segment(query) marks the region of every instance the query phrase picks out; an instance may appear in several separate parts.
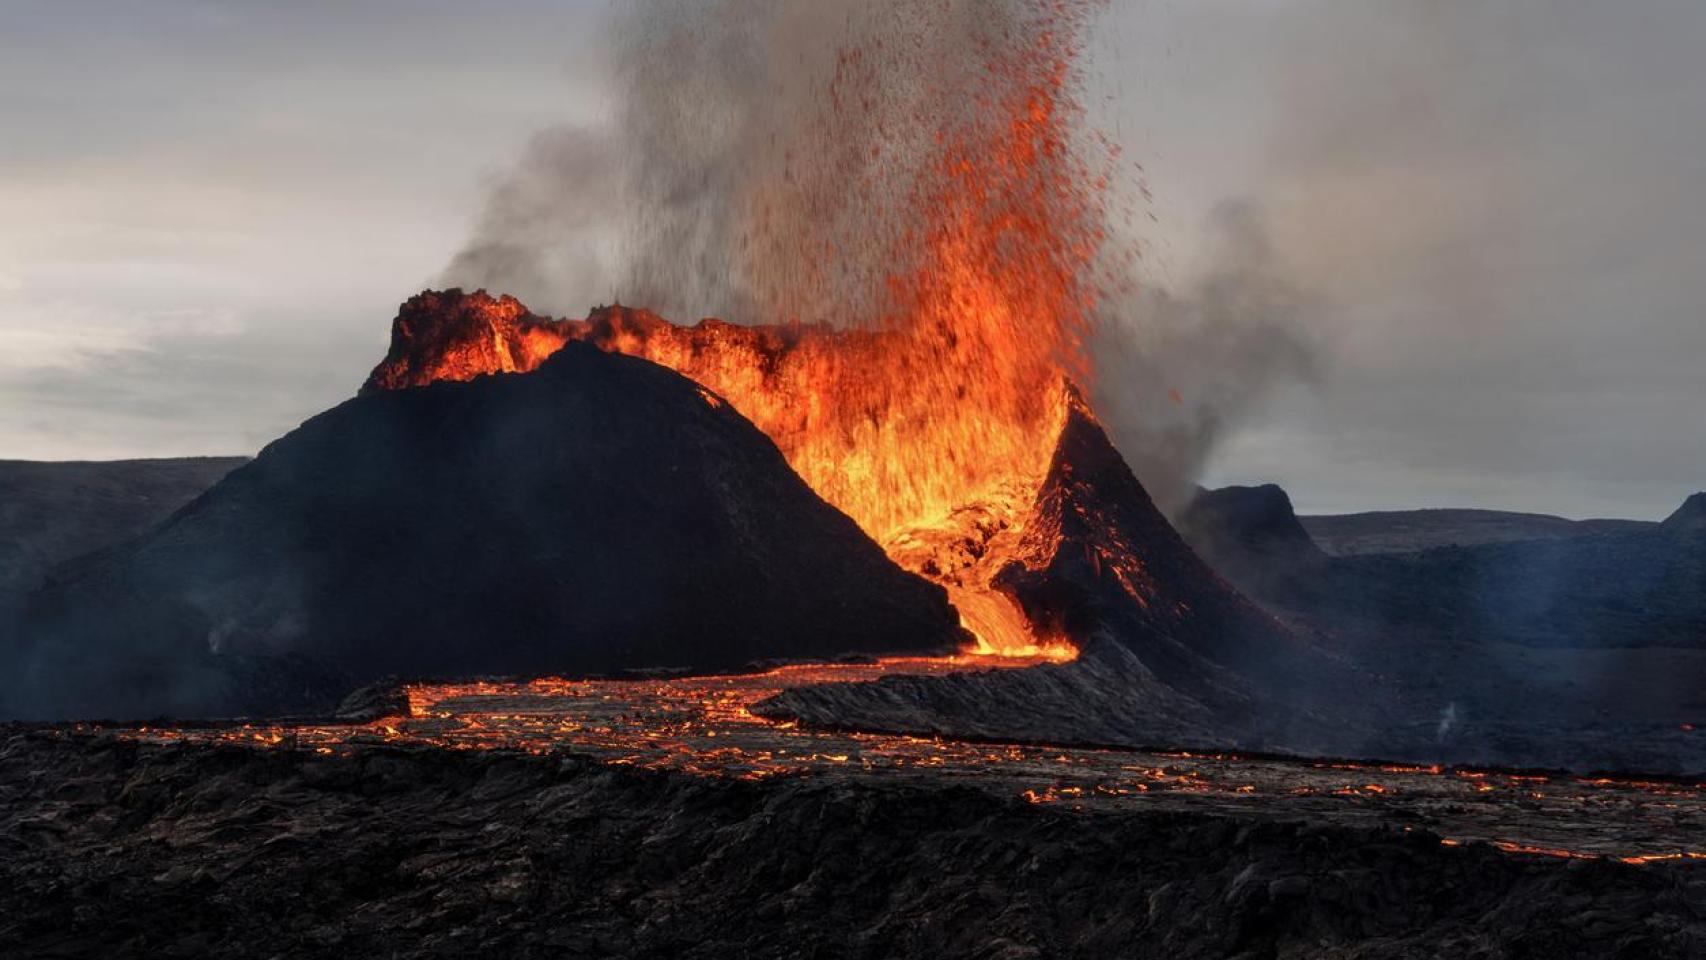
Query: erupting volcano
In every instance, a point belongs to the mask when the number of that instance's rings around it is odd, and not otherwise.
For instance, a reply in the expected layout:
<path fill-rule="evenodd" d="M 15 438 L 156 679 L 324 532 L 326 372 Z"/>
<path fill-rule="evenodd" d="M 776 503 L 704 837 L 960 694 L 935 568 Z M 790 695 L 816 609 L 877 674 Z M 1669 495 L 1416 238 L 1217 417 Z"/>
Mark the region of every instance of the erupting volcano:
<path fill-rule="evenodd" d="M 32 81 L 92 44 L 121 58 L 188 36 L 197 91 L 227 80 L 265 117 L 269 87 L 308 95 L 243 136 L 291 136 L 281 152 L 160 153 L 146 136 L 15 123 L 53 136 L 20 155 L 46 211 L 0 251 L 0 304 L 22 316 L 26 362 L 0 365 L 0 391 L 45 401 L 12 423 L 71 456 L 179 441 L 240 446 L 252 458 L 47 464 L 0 460 L 0 957 L 1097 957 L 1706 957 L 1706 492 L 1661 523 L 1455 509 L 1310 516 L 1332 503 L 1546 480 L 1550 446 L 1511 460 L 1479 434 L 1490 397 L 1574 399 L 1560 443 L 1592 436 L 1603 385 L 1580 357 L 1543 382 L 1538 321 L 1614 304 L 1619 340 L 1686 298 L 1638 289 L 1669 272 L 1679 231 L 1654 221 L 1665 255 L 1611 257 L 1616 283 L 1557 294 L 1546 270 L 1578 272 L 1577 250 L 1522 250 L 1521 215 L 1552 231 L 1578 167 L 1546 169 L 1561 113 L 1499 90 L 1476 65 L 1508 24 L 1477 19 L 1472 47 L 1434 50 L 1455 16 L 1375 16 L 1403 50 L 1357 48 L 1355 17 L 1333 8 L 1329 31 L 1277 28 L 1307 10 L 1194 10 L 1183 38 L 1306 39 L 1307 63 L 1244 55 L 1191 70 L 1216 97 L 1256 80 L 1242 111 L 1213 112 L 1150 82 L 1151 51 L 1107 0 L 663 0 L 543 5 L 393 18 L 292 12 L 288 31 L 259 3 L 148 4 L 115 45 L 105 17 L 27 13 L 20 36 L 88 41 L 22 59 Z M 1545 135 L 1511 169 L 1464 149 L 1454 111 Z M 7 104 L 85 124 L 112 111 L 110 83 L 82 103 L 70 76 Z M 306 106 L 325 95 L 384 95 L 387 119 L 318 130 Z M 1283 387 L 1349 361 L 1350 412 L 1292 404 Z M 1618 125 L 1568 162 L 1628 141 L 1654 91 L 1617 90 Z M 490 170 L 465 233 L 399 237 L 446 221 L 475 165 Z M 1321 36 L 1360 62 L 1429 73 L 1340 84 Z M 1194 483 L 1251 469 L 1280 473 L 1298 499 L 1274 484 L 1203 491 Z M 228 135 L 228 106 L 188 92 L 189 126 Z M 143 151 L 133 168 L 76 162 L 111 136 Z M 533 55 L 570 69 L 573 97 L 541 97 Z M 1092 125 L 1132 130 L 1164 191 Z M 1459 336 L 1500 322 L 1521 336 L 1463 357 Z M 99 184 L 165 174 L 172 187 L 136 200 Z M 1461 98 L 1430 96 L 1440 62 L 1472 80 Z M 1572 13 L 1528 45 L 1595 54 L 1566 41 Z M 1667 472 L 1688 438 L 1653 418 Z M 1620 470 L 1592 502 L 1647 485 Z M 1486 360 L 1523 359 L 1495 390 Z M 275 202 L 318 174 L 307 202 Z"/>
<path fill-rule="evenodd" d="M 280 441 L 153 536 L 66 578 L 31 604 L 32 634 L 81 640 L 36 642 L 37 650 L 131 644 L 110 626 L 145 608 L 178 648 L 268 656 L 304 652 L 358 683 L 378 675 L 724 666 L 755 656 L 930 650 L 948 641 L 933 600 L 883 572 L 851 592 L 825 582 L 786 606 L 795 612 L 852 597 L 886 613 L 864 631 L 791 626 L 743 604 L 801 576 L 803 560 L 781 561 L 788 517 L 767 517 L 763 539 L 744 520 L 759 489 L 785 487 L 734 434 L 741 417 L 770 439 L 799 480 L 861 529 L 897 566 L 943 587 L 976 653 L 1068 661 L 1097 642 L 1122 648 L 1119 671 L 1148 671 L 1209 712 L 1253 699 L 1236 665 L 1284 632 L 1211 573 L 1175 535 L 1107 440 L 1083 397 L 1106 233 L 1106 172 L 1085 157 L 1073 68 L 1086 7 L 1060 3 L 1027 12 L 996 29 L 958 7 L 917 14 L 968 30 L 961 75 L 917 67 L 932 50 L 855 44 L 841 50 L 802 129 L 886 130 L 909 118 L 932 132 L 877 139 L 849 155 L 844 137 L 819 138 L 833 156 L 810 160 L 785 141 L 779 178 L 762 179 L 745 194 L 745 276 L 771 284 L 752 309 L 790 311 L 678 326 L 646 310 L 600 306 L 583 321 L 539 317 L 513 297 L 451 289 L 412 297 L 395 318 L 389 350 L 355 400 Z M 628 561 L 663 550 L 681 567 L 696 558 L 671 546 L 659 503 L 629 498 L 601 517 L 585 496 L 625 485 L 661 495 L 673 483 L 708 516 L 669 506 L 683 528 L 712 527 L 710 515 L 738 518 L 701 542 L 697 562 L 724 555 L 753 565 L 717 591 L 672 572 L 653 603 L 621 603 L 660 575 Z M 439 588 L 436 603 L 413 608 L 394 584 L 402 577 L 440 582 L 446 572 L 414 568 L 448 547 L 408 523 L 465 498 L 477 490 L 454 531 L 485 523 L 489 542 L 467 548 L 496 557 L 515 536 L 530 540 L 514 572 L 475 566 Z M 664 366 L 699 385 L 699 404 L 734 411 L 717 426 L 732 432 L 707 458 L 653 447 L 699 441 L 698 429 L 664 381 L 594 363 L 597 352 Z M 595 548 L 610 586 L 589 591 L 589 571 L 561 572 L 554 558 Z M 384 465 L 410 476 L 410 490 L 360 509 Z M 621 448 L 591 442 L 600 425 L 574 418 L 602 395 Z M 432 656 L 410 660 L 396 641 L 373 642 L 367 632 L 416 634 Z M 354 612 L 326 580 L 357 584 L 381 599 Z M 316 471 L 340 477 L 337 497 L 295 489 Z M 870 569 L 850 540 L 821 569 Z M 699 651 L 684 647 L 689 609 L 711 625 Z M 525 516 L 558 529 L 553 543 L 532 547 Z M 479 596 L 537 598 L 488 605 L 503 614 L 482 623 Z M 385 544 L 410 543 L 408 564 L 383 561 Z M 680 418 L 647 441 L 645 416 Z M 465 425 L 434 441 L 427 417 Z M 276 532 L 274 549 L 259 550 L 249 527 Z M 471 646 L 457 634 L 498 633 L 500 642 Z M 492 479 L 510 466 L 521 469 L 510 490 Z M 799 504 L 798 521 L 834 525 Z M 624 541 L 616 517 L 640 524 Z M 117 601 L 125 617 L 98 612 Z"/>
<path fill-rule="evenodd" d="M 449 292 L 421 294 L 404 305 L 394 325 L 391 351 L 369 379 L 367 390 L 390 389 L 488 373 L 529 371 L 569 341 L 583 341 L 669 366 L 712 389 L 773 439 L 794 469 L 824 498 L 857 521 L 899 564 L 945 585 L 983 651 L 1031 656 L 1043 649 L 1070 655 L 1058 638 L 1036 637 L 1012 602 L 995 592 L 988 583 L 1005 563 L 1017 559 L 1024 524 L 1066 416 L 1066 383 L 1044 329 L 1041 346 L 1025 342 L 1017 319 L 999 314 L 964 337 L 951 325 L 912 324 L 889 331 L 837 331 L 823 326 L 740 326 L 710 319 L 684 329 L 644 311 L 614 306 L 597 310 L 585 321 L 556 321 L 534 316 L 513 298 Z"/>
<path fill-rule="evenodd" d="M 394 326 L 390 353 L 368 380 L 367 389 L 392 389 L 489 373 L 530 371 L 568 340 L 582 340 L 669 366 L 723 396 L 776 442 L 791 465 L 818 494 L 856 520 L 899 564 L 946 585 L 983 651 L 1030 655 L 1043 651 L 1070 655 L 1061 638 L 1037 635 L 1010 601 L 988 587 L 995 573 L 1018 556 L 1024 524 L 1065 417 L 1068 383 L 1090 375 L 1084 344 L 1096 298 L 1090 272 L 1102 244 L 1100 181 L 1074 151 L 1068 69 L 1075 50 L 1070 33 L 1043 32 L 1023 60 L 988 63 L 991 78 L 987 118 L 959 125 L 937 142 L 907 216 L 870 221 L 862 239 L 882 262 L 901 265 L 884 277 L 877 316 L 838 316 L 838 304 L 818 304 L 823 322 L 741 326 L 710 319 L 683 329 L 642 310 L 602 307 L 581 323 L 536 317 L 514 299 L 456 292 L 421 295 L 405 305 Z M 829 94 L 839 110 L 873 110 L 859 95 L 865 74 L 860 54 L 845 54 Z M 846 189 L 870 191 L 880 186 L 866 182 Z"/>

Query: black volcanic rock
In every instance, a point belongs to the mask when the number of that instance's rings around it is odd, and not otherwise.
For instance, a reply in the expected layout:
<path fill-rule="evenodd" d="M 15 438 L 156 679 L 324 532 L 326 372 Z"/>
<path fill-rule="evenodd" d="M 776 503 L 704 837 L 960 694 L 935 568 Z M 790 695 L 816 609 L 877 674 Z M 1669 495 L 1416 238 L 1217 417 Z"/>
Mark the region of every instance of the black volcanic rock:
<path fill-rule="evenodd" d="M 571 343 L 535 372 L 361 396 L 308 421 L 139 541 L 63 570 L 30 600 L 22 632 L 28 662 L 0 716 L 201 715 L 328 707 L 351 688 L 378 678 L 607 671 L 649 667 L 729 668 L 756 658 L 937 650 L 959 643 L 959 630 L 942 589 L 895 567 L 854 522 L 823 502 L 790 470 L 772 442 L 717 396 L 661 366 Z"/>
<path fill-rule="evenodd" d="M 1632 521 L 1572 521 L 1540 515 L 1448 510 L 1301 518 L 1306 530 L 1323 520 L 1359 522 L 1330 526 L 1351 540 L 1335 541 L 1345 555 L 1321 555 L 1272 536 L 1238 535 L 1242 521 L 1209 506 L 1228 490 L 1203 495 L 1187 516 L 1194 518 L 1195 541 L 1212 557 L 1230 558 L 1222 566 L 1247 593 L 1270 607 L 1329 629 L 1536 647 L 1706 649 L 1706 544 L 1690 534 L 1706 529 L 1706 493 L 1692 496 L 1662 524 Z M 1414 548 L 1453 529 L 1466 533 L 1467 544 Z"/>
<path fill-rule="evenodd" d="M 1692 495 L 1661 524 L 1661 530 L 1668 535 L 1688 535 L 1706 533 L 1706 492 L 1699 492 Z"/>
<path fill-rule="evenodd" d="M 1282 814 L 1256 796 L 1233 810 L 1156 808 L 1138 796 L 1117 807 L 1022 803 L 1004 781 L 915 771 L 892 776 L 775 777 L 756 782 L 608 766 L 567 754 L 405 749 L 380 743 L 325 757 L 306 749 L 139 745 L 101 737 L 0 732 L 0 957 L 443 960 L 447 958 L 958 958 L 1080 960 L 1507 958 L 1698 958 L 1706 948 L 1706 881 L 1692 863 L 1633 864 L 1507 854 L 1484 843 L 1445 846 L 1429 828 L 1369 810 L 1378 799 L 1319 798 L 1323 808 L 1361 807 L 1361 823 Z M 1583 811 L 1583 833 L 1596 831 L 1597 812 Z"/>
<path fill-rule="evenodd" d="M 1220 550 L 1235 550 L 1278 557 L 1299 558 L 1317 558 L 1324 555 L 1298 520 L 1289 497 L 1282 488 L 1273 483 L 1256 486 L 1232 486 L 1210 490 L 1201 490 L 1180 518 L 1178 524 L 1181 535 L 1201 551 L 1205 546 Z"/>
<path fill-rule="evenodd" d="M 1038 520 L 1027 521 L 1027 531 L 1051 532 L 1052 515 L 1064 536 L 1045 564 L 1010 570 L 1006 580 L 1029 612 L 1094 638 L 1076 662 L 1028 669 L 791 688 L 757 706 L 754 712 L 823 725 L 1012 740 L 1257 749 L 1308 755 L 1693 774 L 1703 769 L 1706 665 L 1706 537 L 1644 532 L 1499 543 L 1413 552 L 1325 558 L 1302 566 L 1280 553 L 1272 592 L 1249 594 L 1282 617 L 1283 630 L 1209 572 L 1165 526 L 1088 417 L 1076 416 L 1062 439 Z M 1140 559 L 1134 570 L 1105 562 L 1120 544 Z"/>
<path fill-rule="evenodd" d="M 1424 511 L 1384 518 L 1363 514 L 1376 525 L 1341 529 L 1372 550 L 1303 565 L 1287 557 L 1250 561 L 1255 570 L 1233 574 L 1240 587 L 1288 623 L 1304 630 L 1335 656 L 1387 681 L 1391 722 L 1363 744 L 1343 747 L 1360 755 L 1594 769 L 1618 768 L 1691 773 L 1705 768 L 1706 741 L 1697 735 L 1706 707 L 1706 536 L 1688 532 L 1706 500 L 1696 496 L 1664 526 L 1477 512 L 1469 527 L 1454 527 L 1465 511 Z M 1493 541 L 1413 550 L 1414 543 L 1449 529 L 1490 534 Z M 1543 520 L 1554 532 L 1524 540 L 1500 539 Z"/>

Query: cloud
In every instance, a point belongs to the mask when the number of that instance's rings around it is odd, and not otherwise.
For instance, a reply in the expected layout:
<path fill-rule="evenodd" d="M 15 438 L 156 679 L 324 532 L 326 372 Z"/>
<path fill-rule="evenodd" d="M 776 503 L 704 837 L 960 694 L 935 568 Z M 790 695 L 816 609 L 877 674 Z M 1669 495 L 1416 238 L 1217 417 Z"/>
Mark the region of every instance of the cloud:
<path fill-rule="evenodd" d="M 1150 266 L 1161 278 L 1213 240 L 1195 224 L 1229 195 L 1259 204 L 1272 252 L 1272 270 L 1313 299 L 1301 326 L 1332 349 L 1315 391 L 1275 390 L 1237 430 L 1225 431 L 1205 474 L 1211 483 L 1279 480 L 1312 509 L 1482 505 L 1565 513 L 1661 516 L 1701 481 L 1706 432 L 1695 413 L 1706 406 L 1706 381 L 1697 374 L 1706 339 L 1706 277 L 1695 267 L 1706 237 L 1706 81 L 1695 52 L 1706 31 L 1706 7 L 1664 0 L 1614 7 L 1574 0 L 1472 4 L 1302 1 L 1283 8 L 1242 3 L 1203 5 L 1163 13 L 1122 9 L 1132 51 L 1120 68 L 1151 74 L 1107 110 L 1144 162 L 1157 197 Z"/>

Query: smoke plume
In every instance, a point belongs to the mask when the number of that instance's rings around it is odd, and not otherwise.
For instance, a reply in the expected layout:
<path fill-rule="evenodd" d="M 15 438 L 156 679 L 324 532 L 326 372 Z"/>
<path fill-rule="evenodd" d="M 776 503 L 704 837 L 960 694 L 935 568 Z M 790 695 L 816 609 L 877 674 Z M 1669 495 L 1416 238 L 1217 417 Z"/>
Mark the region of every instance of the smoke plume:
<path fill-rule="evenodd" d="M 693 4 L 644 0 L 629 6 L 613 26 L 612 115 L 597 127 L 553 130 L 537 136 L 515 167 L 494 184 L 473 237 L 443 273 L 443 283 L 513 292 L 537 309 L 577 314 L 591 303 L 615 297 L 687 322 L 708 314 L 742 322 L 841 321 L 879 316 L 887 306 L 885 280 L 911 265 L 906 232 L 941 139 L 971 125 L 991 123 L 988 64 L 1033 43 L 1040 22 L 1054 18 L 1015 0 L 918 5 L 898 0 L 829 0 L 808 4 L 729 0 Z"/>
<path fill-rule="evenodd" d="M 1024 75 L 990 71 L 990 63 L 1033 61 L 1047 31 L 1081 28 L 1099 5 L 963 0 L 923 5 L 899 0 L 826 0 L 809 4 L 730 0 L 692 4 L 649 0 L 629 6 L 613 25 L 612 114 L 601 127 L 543 132 L 492 190 L 473 238 L 445 270 L 444 284 L 514 293 L 535 309 L 572 316 L 609 299 L 648 307 L 682 323 L 713 315 L 738 322 L 821 321 L 846 326 L 879 322 L 894 308 L 895 278 L 918 266 L 929 221 L 919 213 L 936 195 L 943 141 L 988 142 L 980 128 L 1008 122 L 999 99 L 1021 91 Z M 1108 268 L 1112 254 L 1064 264 L 1097 299 L 1092 355 L 1095 403 L 1128 458 L 1165 510 L 1182 505 L 1219 440 L 1282 379 L 1313 372 L 1311 352 L 1297 325 L 1306 298 L 1275 272 L 1258 213 L 1249 206 L 1231 206 L 1220 216 L 1221 250 L 1197 281 L 1181 291 L 1131 284 Z M 1101 207 L 1106 182 L 1085 162 L 1071 203 Z M 1103 243 L 1100 213 L 1063 218 Z M 1081 155 L 1103 147 L 1077 128 Z M 1129 249 L 1135 241 L 1109 234 L 1106 247 Z"/>
<path fill-rule="evenodd" d="M 1102 304 L 1093 352 L 1097 375 L 1093 392 L 1096 410 L 1130 464 L 1164 512 L 1172 515 L 1190 502 L 1196 482 L 1220 443 L 1282 383 L 1314 380 L 1319 373 L 1318 346 L 1306 327 L 1315 299 L 1278 267 L 1258 208 L 1247 201 L 1223 204 L 1211 224 L 1214 240 L 1193 280 L 1177 292 L 1158 285 L 1140 285 Z"/>
<path fill-rule="evenodd" d="M 559 126 L 536 134 L 516 164 L 492 185 L 472 236 L 443 272 L 447 285 L 482 287 L 510 294 L 539 309 L 573 305 L 581 310 L 610 291 L 615 259 L 610 247 L 609 230 L 622 213 L 618 156 L 614 140 L 604 131 Z"/>

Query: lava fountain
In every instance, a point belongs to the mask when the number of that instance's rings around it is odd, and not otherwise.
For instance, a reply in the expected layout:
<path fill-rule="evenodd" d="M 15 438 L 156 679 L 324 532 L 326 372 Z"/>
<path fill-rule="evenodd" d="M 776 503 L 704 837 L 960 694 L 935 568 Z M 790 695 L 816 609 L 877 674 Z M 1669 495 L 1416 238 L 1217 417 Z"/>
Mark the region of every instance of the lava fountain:
<path fill-rule="evenodd" d="M 1039 636 L 1011 599 L 990 585 L 995 573 L 1021 557 L 1021 535 L 1068 409 L 1069 386 L 1092 373 L 1085 345 L 1096 300 L 1094 266 L 1103 244 L 1106 179 L 1080 152 L 1075 134 L 1081 120 L 1073 71 L 1087 7 L 1063 4 L 1045 8 L 1020 45 L 992 45 L 984 62 L 978 100 L 935 131 L 908 203 L 871 199 L 872 215 L 860 236 L 863 260 L 889 263 L 870 316 L 741 325 L 712 320 L 681 328 L 639 309 L 599 308 L 585 322 L 536 317 L 513 298 L 429 292 L 408 302 L 395 322 L 390 352 L 368 380 L 367 389 L 395 389 L 498 372 L 526 372 L 571 339 L 669 366 L 714 391 L 773 439 L 796 472 L 823 498 L 850 516 L 899 563 L 945 586 L 982 652 L 1071 657 L 1065 638 Z M 843 49 L 823 99 L 831 115 L 882 111 L 868 94 L 875 69 L 862 49 Z M 789 221 L 790 240 L 819 248 L 826 263 L 837 255 L 834 238 L 801 236 L 809 215 Z M 882 183 L 845 183 L 848 191 L 882 191 Z"/>

